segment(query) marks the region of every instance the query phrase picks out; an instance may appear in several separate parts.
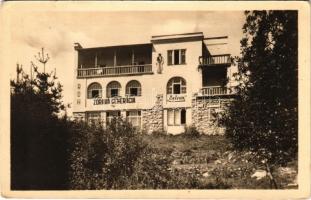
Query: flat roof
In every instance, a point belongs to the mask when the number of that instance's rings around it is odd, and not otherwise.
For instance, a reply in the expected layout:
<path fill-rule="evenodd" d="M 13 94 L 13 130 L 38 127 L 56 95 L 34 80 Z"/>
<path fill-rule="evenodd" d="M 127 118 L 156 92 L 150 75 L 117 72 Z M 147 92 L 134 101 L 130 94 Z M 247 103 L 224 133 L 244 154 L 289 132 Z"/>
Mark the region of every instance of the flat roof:
<path fill-rule="evenodd" d="M 208 40 L 221 39 L 228 39 L 228 36 L 220 36 L 216 37 L 208 37 L 204 38 L 204 40 Z"/>
<path fill-rule="evenodd" d="M 204 38 L 203 32 L 192 32 L 190 33 L 168 34 L 164 35 L 157 35 L 151 36 L 151 42 L 149 43 L 147 43 L 131 44 L 121 45 L 103 46 L 99 47 L 95 47 L 83 48 L 83 47 L 75 49 L 79 51 L 82 50 L 97 50 L 101 49 L 118 48 L 134 47 L 147 46 L 152 46 L 153 43 L 170 42 L 177 42 L 183 40 L 201 40 L 199 39 L 206 40 L 215 40 L 228 39 L 228 36 L 212 37 L 208 37 Z"/>
<path fill-rule="evenodd" d="M 161 35 L 152 36 L 152 38 L 163 37 L 179 36 L 196 35 L 199 35 L 197 34 L 203 35 L 203 32 L 193 32 L 191 33 L 185 33 L 175 34 Z"/>
<path fill-rule="evenodd" d="M 184 40 L 194 39 L 199 40 L 203 40 L 204 36 L 203 37 L 203 32 L 195 32 L 191 33 L 186 33 L 178 34 L 162 35 L 152 36 L 151 42 L 171 41 Z"/>
<path fill-rule="evenodd" d="M 134 44 L 120 45 L 106 46 L 98 47 L 82 48 L 78 50 L 96 50 L 103 49 L 116 48 L 120 48 L 133 47 L 138 46 L 136 47 L 145 46 L 152 46 L 152 43 L 142 43 L 138 44 Z"/>

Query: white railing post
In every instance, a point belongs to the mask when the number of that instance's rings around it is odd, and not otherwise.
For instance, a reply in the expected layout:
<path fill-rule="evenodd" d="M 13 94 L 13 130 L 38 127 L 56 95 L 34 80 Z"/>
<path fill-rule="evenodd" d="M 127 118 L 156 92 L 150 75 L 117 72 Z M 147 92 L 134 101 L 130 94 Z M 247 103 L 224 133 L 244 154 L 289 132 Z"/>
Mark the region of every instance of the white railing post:
<path fill-rule="evenodd" d="M 217 86 L 207 86 L 209 87 L 205 87 L 201 88 L 201 92 L 203 96 L 208 96 L 223 95 L 227 95 L 228 93 L 227 91 L 229 90 L 225 87 Z"/>

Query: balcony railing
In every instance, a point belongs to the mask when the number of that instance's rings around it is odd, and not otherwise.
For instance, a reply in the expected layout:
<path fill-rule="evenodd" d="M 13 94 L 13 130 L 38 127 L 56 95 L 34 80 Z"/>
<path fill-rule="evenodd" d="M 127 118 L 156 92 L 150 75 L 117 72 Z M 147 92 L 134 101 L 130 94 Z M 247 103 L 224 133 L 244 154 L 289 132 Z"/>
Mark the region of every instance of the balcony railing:
<path fill-rule="evenodd" d="M 146 64 L 142 65 L 131 65 L 121 66 L 109 67 L 89 68 L 81 68 L 77 70 L 77 77 L 96 77 L 109 76 L 126 75 L 145 74 L 152 73 L 152 64 Z"/>
<path fill-rule="evenodd" d="M 205 56 L 200 56 L 199 59 L 199 64 L 204 66 L 223 65 L 230 65 L 231 63 L 230 54 L 224 54 L 220 55 L 215 55 L 204 57 Z"/>
<path fill-rule="evenodd" d="M 224 95 L 228 95 L 230 94 L 228 89 L 226 87 L 216 86 L 211 86 L 209 87 L 205 87 L 201 88 L 201 92 L 203 96 L 215 96 Z"/>

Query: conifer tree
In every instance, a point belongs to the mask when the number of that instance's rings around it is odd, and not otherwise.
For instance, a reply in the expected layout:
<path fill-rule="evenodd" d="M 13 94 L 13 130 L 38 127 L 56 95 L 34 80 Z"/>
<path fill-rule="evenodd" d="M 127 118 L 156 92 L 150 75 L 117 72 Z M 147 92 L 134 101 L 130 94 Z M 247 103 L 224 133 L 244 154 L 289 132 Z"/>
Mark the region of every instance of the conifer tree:
<path fill-rule="evenodd" d="M 60 120 L 58 115 L 64 108 L 61 98 L 62 86 L 58 83 L 54 83 L 57 79 L 55 72 L 47 73 L 41 71 L 33 62 L 31 65 L 32 69 L 30 75 L 26 74 L 21 66 L 17 64 L 17 75 L 16 80 L 11 80 L 11 188 L 13 189 L 64 189 L 67 177 L 67 169 L 66 158 L 67 154 L 66 149 L 67 136 L 65 130 L 66 120 Z"/>

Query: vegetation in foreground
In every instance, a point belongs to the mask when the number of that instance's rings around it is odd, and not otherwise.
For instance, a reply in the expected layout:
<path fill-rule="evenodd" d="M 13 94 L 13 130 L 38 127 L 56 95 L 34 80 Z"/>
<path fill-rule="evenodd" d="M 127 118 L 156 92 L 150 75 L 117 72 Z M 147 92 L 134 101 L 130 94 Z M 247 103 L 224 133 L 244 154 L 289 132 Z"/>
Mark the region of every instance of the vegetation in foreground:
<path fill-rule="evenodd" d="M 71 176 L 71 185 L 72 189 L 234 189 L 238 188 L 253 189 L 270 189 L 270 179 L 266 176 L 259 177 L 253 175 L 259 172 L 265 170 L 265 164 L 259 165 L 254 161 L 253 155 L 249 152 L 238 152 L 234 151 L 228 140 L 223 136 L 210 136 L 204 135 L 192 137 L 187 134 L 176 135 L 176 136 L 164 134 L 158 132 L 151 135 L 137 135 L 130 125 L 119 119 L 105 129 L 101 128 L 97 129 L 97 134 L 90 130 L 85 132 L 77 131 L 85 136 L 80 142 L 82 148 L 75 149 L 72 159 L 71 171 L 73 172 Z M 285 168 L 276 168 L 277 173 L 275 178 L 278 183 L 278 188 L 285 188 L 298 187 L 294 184 L 297 173 L 297 163 L 294 161 Z M 119 126 L 117 136 L 114 136 L 116 129 L 114 128 Z M 103 151 L 107 148 L 111 149 L 108 151 Z"/>

